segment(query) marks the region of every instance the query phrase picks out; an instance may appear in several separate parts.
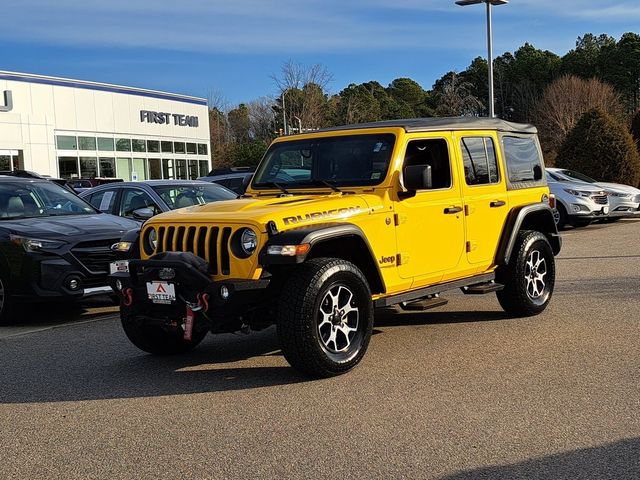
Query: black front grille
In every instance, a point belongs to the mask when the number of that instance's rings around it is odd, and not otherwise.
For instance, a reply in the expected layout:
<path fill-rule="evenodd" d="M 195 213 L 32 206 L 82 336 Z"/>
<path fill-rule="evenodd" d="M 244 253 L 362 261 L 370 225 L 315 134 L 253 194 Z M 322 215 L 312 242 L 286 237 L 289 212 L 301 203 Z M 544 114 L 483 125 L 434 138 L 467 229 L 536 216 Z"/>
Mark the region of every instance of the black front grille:
<path fill-rule="evenodd" d="M 608 203 L 608 196 L 606 195 L 595 195 L 591 197 L 594 202 L 601 205 L 607 205 Z"/>
<path fill-rule="evenodd" d="M 97 274 L 109 274 L 109 264 L 116 259 L 116 255 L 110 248 L 113 244 L 119 242 L 118 238 L 105 240 L 78 243 L 71 251 L 72 253 L 80 263 L 91 272 Z"/>

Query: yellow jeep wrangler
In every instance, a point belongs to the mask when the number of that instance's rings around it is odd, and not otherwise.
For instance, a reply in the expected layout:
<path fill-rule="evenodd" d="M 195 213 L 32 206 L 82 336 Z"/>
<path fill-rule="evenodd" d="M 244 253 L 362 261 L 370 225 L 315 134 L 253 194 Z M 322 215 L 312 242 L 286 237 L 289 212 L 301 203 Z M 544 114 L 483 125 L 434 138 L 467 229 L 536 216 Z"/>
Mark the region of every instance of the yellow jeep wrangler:
<path fill-rule="evenodd" d="M 371 339 L 375 308 L 397 305 L 407 310 L 424 310 L 445 303 L 438 295 L 448 289 L 460 289 L 468 295 L 495 292 L 502 307 L 515 317 L 540 314 L 549 303 L 554 288 L 556 255 L 562 246 L 554 220 L 536 128 L 495 119 L 465 118 L 434 118 L 391 121 L 341 127 L 276 139 L 267 151 L 246 192 L 240 199 L 195 206 L 159 215 L 146 222 L 136 238 L 125 238 L 116 247 L 123 251 L 136 244 L 141 258 L 129 261 L 128 270 L 113 274 L 113 285 L 121 294 L 121 320 L 128 338 L 140 349 L 155 354 L 177 354 L 195 347 L 209 333 L 257 330 L 275 324 L 284 356 L 292 366 L 311 376 L 326 377 L 347 372 L 362 360 Z"/>

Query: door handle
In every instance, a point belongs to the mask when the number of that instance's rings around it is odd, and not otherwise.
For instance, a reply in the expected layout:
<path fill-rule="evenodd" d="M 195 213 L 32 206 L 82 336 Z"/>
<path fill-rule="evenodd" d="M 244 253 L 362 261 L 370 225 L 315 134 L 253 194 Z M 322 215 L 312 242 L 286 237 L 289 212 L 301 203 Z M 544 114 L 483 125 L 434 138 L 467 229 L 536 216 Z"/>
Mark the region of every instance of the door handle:
<path fill-rule="evenodd" d="M 506 205 L 506 202 L 501 200 L 497 200 L 499 201 L 494 201 L 490 202 L 490 207 L 492 208 L 496 208 L 501 207 Z"/>
<path fill-rule="evenodd" d="M 444 214 L 457 214 L 463 211 L 463 208 L 458 206 L 454 206 L 456 207 L 448 207 L 444 209 Z"/>

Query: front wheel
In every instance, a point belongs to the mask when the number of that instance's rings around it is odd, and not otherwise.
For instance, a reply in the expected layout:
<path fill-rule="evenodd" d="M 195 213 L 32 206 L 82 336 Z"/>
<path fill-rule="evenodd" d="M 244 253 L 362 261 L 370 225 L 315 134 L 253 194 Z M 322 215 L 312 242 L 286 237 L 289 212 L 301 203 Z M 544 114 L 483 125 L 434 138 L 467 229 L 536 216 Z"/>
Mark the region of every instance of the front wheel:
<path fill-rule="evenodd" d="M 345 373 L 355 367 L 365 355 L 372 333 L 373 323 L 373 308 L 370 290 L 366 279 L 360 270 L 350 262 L 341 259 L 317 258 L 299 265 L 284 285 L 279 302 L 277 328 L 283 355 L 295 369 L 314 377 L 330 377 Z"/>
<path fill-rule="evenodd" d="M 518 236 L 508 265 L 500 266 L 496 273 L 496 281 L 504 285 L 504 289 L 497 292 L 497 297 L 504 310 L 511 315 L 520 317 L 536 315 L 544 311 L 550 300 L 555 286 L 555 258 L 550 244 L 545 235 L 536 231 L 520 231 Z"/>
<path fill-rule="evenodd" d="M 121 319 L 124 331 L 131 343 L 141 350 L 156 355 L 172 355 L 185 353 L 193 349 L 203 340 L 207 333 L 207 330 L 198 330 L 194 328 L 191 340 L 184 340 L 184 331 L 180 328 L 170 328 L 159 325 L 148 324 L 140 319 L 133 317 L 127 317 L 123 316 Z"/>

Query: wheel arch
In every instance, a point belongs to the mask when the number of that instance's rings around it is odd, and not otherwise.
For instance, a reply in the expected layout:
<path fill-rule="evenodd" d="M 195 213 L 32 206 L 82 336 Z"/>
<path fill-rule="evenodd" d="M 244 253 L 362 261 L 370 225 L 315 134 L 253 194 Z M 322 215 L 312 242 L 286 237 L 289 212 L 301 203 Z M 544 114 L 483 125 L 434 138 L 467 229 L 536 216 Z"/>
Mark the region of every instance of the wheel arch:
<path fill-rule="evenodd" d="M 357 225 L 345 223 L 329 223 L 291 229 L 271 236 L 260 252 L 260 264 L 264 266 L 296 264 L 315 258 L 327 257 L 338 258 L 351 262 L 361 270 L 369 284 L 372 294 L 385 293 L 384 281 L 378 265 L 374 259 L 373 251 L 364 233 Z M 294 245 L 301 245 L 310 244 L 309 252 L 299 255 L 286 257 L 267 254 L 269 246 Z"/>
<path fill-rule="evenodd" d="M 518 234 L 522 230 L 534 230 L 542 233 L 547 237 L 555 256 L 561 251 L 561 239 L 554 219 L 553 212 L 549 206 L 543 203 L 536 203 L 522 206 L 512 211 L 507 219 L 501 238 L 495 261 L 496 265 L 508 265 Z"/>

